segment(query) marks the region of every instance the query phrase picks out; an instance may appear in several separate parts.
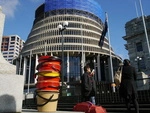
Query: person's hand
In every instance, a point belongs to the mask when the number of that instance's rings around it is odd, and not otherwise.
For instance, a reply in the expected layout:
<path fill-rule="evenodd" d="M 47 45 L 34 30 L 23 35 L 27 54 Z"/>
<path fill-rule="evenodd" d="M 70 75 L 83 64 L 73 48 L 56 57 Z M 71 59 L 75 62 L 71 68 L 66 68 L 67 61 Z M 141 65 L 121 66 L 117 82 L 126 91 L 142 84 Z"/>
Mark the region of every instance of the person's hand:
<path fill-rule="evenodd" d="M 95 70 L 93 69 L 91 73 L 91 75 L 94 75 L 95 74 Z"/>

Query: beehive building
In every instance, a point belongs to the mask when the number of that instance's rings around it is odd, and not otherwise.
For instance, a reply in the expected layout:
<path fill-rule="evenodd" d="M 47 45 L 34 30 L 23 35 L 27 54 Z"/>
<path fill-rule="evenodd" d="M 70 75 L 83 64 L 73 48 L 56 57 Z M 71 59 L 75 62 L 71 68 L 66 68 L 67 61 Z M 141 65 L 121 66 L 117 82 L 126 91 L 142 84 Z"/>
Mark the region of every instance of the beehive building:
<path fill-rule="evenodd" d="M 104 19 L 105 19 L 103 10 L 102 10 L 100 5 L 94 0 L 46 0 L 43 4 L 36 9 L 35 13 L 35 17 L 31 31 L 29 34 L 21 53 L 22 59 L 22 72 L 26 77 L 26 81 L 30 76 L 30 81 L 34 83 L 34 78 L 33 76 L 36 71 L 35 67 L 36 67 L 38 63 L 38 59 L 40 56 L 45 54 L 50 55 L 57 56 L 61 58 L 62 54 L 62 48 L 63 46 L 64 57 L 64 68 L 63 66 L 64 74 L 64 81 L 76 81 L 80 80 L 80 75 L 82 74 L 83 66 L 89 63 L 91 67 L 96 69 L 96 80 L 101 81 L 111 81 L 110 56 L 110 52 L 113 60 L 113 68 L 115 69 L 118 65 L 121 60 L 121 58 L 114 53 L 113 49 L 109 50 L 109 41 L 105 36 L 104 44 L 101 49 L 98 45 L 104 25 Z M 57 27 L 58 25 L 63 23 L 66 20 L 69 24 L 66 29 L 63 33 L 63 37 L 60 33 Z M 62 38 L 64 39 L 63 45 L 62 47 Z"/>

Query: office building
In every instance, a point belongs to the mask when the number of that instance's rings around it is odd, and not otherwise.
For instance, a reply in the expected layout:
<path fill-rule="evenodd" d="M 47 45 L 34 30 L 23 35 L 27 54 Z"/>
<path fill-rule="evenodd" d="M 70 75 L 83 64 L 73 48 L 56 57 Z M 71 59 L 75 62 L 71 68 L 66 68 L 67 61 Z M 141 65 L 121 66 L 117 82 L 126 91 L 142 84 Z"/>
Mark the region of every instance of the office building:
<path fill-rule="evenodd" d="M 43 4 L 36 9 L 35 13 L 35 17 L 31 31 L 29 34 L 21 53 L 23 61 L 22 74 L 26 76 L 26 83 L 30 76 L 30 82 L 34 82 L 33 74 L 37 71 L 35 67 L 38 65 L 38 58 L 42 55 L 51 55 L 55 56 L 62 57 L 62 48 L 64 55 L 64 68 L 63 66 L 64 74 L 64 81 L 68 82 L 73 81 L 79 81 L 81 76 L 83 72 L 83 65 L 90 64 L 92 68 L 95 68 L 96 72 L 96 77 L 95 75 L 97 81 L 112 81 L 112 77 L 111 70 L 115 70 L 118 66 L 121 61 L 121 58 L 115 54 L 112 48 L 109 48 L 109 40 L 105 37 L 103 46 L 101 49 L 98 45 L 104 26 L 105 12 L 101 8 L 100 4 L 97 3 L 96 0 L 46 0 Z M 62 23 L 67 21 L 69 24 L 66 30 L 64 30 L 63 34 L 60 34 L 59 29 L 57 28 L 59 24 L 64 24 Z M 113 69 L 111 68 L 111 64 L 110 55 L 112 56 Z M 62 44 L 62 37 L 65 40 Z"/>
<path fill-rule="evenodd" d="M 12 35 L 8 36 L 3 36 L 2 41 L 1 49 L 3 56 L 9 63 L 13 63 L 13 62 L 19 55 L 22 49 L 25 42 L 25 41 L 21 39 L 18 35 Z"/>

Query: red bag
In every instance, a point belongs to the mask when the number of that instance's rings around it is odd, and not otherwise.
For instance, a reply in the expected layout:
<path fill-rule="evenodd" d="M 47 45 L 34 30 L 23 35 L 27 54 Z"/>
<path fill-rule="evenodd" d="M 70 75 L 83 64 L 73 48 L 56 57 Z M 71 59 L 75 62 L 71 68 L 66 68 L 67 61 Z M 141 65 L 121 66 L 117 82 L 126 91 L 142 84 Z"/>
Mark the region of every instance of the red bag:
<path fill-rule="evenodd" d="M 90 108 L 90 112 L 88 113 L 107 113 L 106 110 L 106 109 L 101 106 L 92 105 Z"/>
<path fill-rule="evenodd" d="M 78 111 L 88 113 L 107 113 L 105 108 L 101 107 L 103 106 L 98 106 L 91 103 L 92 102 L 86 101 L 88 102 L 83 102 L 79 103 L 74 106 L 73 111 Z"/>

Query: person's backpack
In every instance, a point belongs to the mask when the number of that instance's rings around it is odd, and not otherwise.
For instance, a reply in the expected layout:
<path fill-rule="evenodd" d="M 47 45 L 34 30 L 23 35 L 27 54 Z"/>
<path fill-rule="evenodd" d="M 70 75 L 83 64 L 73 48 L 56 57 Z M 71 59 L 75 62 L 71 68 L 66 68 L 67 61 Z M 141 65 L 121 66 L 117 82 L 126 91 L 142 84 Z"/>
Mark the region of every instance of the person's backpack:
<path fill-rule="evenodd" d="M 95 105 L 88 101 L 87 102 L 83 102 L 79 103 L 74 106 L 73 111 L 78 111 L 88 113 L 107 113 L 105 108 L 104 107 Z"/>
<path fill-rule="evenodd" d="M 118 68 L 118 69 L 115 73 L 114 77 L 114 81 L 117 87 L 118 86 L 119 86 L 121 82 L 122 74 L 122 66 Z"/>

